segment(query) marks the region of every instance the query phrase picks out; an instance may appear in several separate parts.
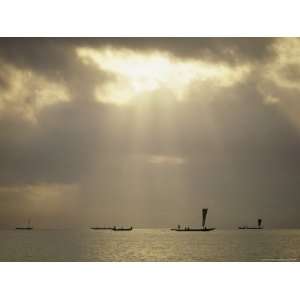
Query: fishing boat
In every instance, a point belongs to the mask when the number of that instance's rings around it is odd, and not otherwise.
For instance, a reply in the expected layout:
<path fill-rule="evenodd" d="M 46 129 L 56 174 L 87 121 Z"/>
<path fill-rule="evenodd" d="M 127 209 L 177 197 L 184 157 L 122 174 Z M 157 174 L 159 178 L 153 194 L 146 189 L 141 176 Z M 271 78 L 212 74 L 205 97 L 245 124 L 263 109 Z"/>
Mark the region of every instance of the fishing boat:
<path fill-rule="evenodd" d="M 31 221 L 29 218 L 27 225 L 28 226 L 23 226 L 17 227 L 14 229 L 19 230 L 32 230 L 33 228 L 31 225 Z"/>
<path fill-rule="evenodd" d="M 203 232 L 212 231 L 216 229 L 214 228 L 209 228 L 205 226 L 206 220 L 208 210 L 209 209 L 206 208 L 202 209 L 202 228 L 191 228 L 188 226 L 187 228 L 186 226 L 182 228 L 181 225 L 177 225 L 177 228 L 173 228 L 171 229 L 172 231 L 183 232 L 192 232 L 199 231 Z"/>
<path fill-rule="evenodd" d="M 252 229 L 257 230 L 264 229 L 264 227 L 262 225 L 262 219 L 258 219 L 257 222 L 258 222 L 258 226 L 239 226 L 238 229 L 241 230 L 249 230 L 247 229 L 251 230 Z"/>
<path fill-rule="evenodd" d="M 90 229 L 95 230 L 111 230 L 114 228 L 112 227 L 90 227 Z"/>
<path fill-rule="evenodd" d="M 125 227 L 117 227 L 115 226 L 111 229 L 114 231 L 132 231 L 133 229 L 132 225 L 131 227 L 123 228 Z"/>

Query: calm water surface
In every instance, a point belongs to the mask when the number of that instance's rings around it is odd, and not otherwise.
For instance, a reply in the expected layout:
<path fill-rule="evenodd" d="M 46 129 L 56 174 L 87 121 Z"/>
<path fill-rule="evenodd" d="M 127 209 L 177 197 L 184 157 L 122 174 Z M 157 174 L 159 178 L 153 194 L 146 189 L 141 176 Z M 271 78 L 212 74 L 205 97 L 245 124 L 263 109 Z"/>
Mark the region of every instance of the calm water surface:
<path fill-rule="evenodd" d="M 167 229 L 136 229 L 130 232 L 96 231 L 88 230 L 34 230 L 30 231 L 0 230 L 0 261 L 271 261 L 284 260 L 300 261 L 300 230 L 218 230 L 211 232 L 173 232 Z"/>

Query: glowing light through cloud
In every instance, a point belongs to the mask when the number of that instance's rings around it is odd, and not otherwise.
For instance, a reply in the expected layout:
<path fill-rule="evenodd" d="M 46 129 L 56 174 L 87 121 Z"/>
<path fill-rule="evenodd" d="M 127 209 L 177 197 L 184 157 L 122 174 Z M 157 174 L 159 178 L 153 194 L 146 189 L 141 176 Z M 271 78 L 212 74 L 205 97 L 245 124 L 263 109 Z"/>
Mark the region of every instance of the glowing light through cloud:
<path fill-rule="evenodd" d="M 300 123 L 299 119 L 300 109 L 300 104 L 295 95 L 300 89 L 299 82 L 300 84 L 300 40 L 297 38 L 285 38 L 283 39 L 279 39 L 273 46 L 276 53 L 276 58 L 264 67 L 263 71 L 263 81 L 258 84 L 258 89 L 264 98 L 265 103 L 279 106 L 281 112 L 285 114 L 291 125 L 300 130 Z"/>
<path fill-rule="evenodd" d="M 159 52 L 143 53 L 127 50 L 117 50 L 109 48 L 98 50 L 90 48 L 78 48 L 77 52 L 83 63 L 88 64 L 94 63 L 98 65 L 100 69 L 113 73 L 116 79 L 96 90 L 97 97 L 100 101 L 121 104 L 128 103 L 138 95 L 142 93 L 149 92 L 161 89 L 170 89 L 176 96 L 181 101 L 190 83 L 196 80 L 206 81 L 207 80 L 215 80 L 218 85 L 225 86 L 230 85 L 239 80 L 249 71 L 249 66 L 241 66 L 234 68 L 220 64 L 212 64 L 196 60 L 178 60 L 165 53 Z"/>
<path fill-rule="evenodd" d="M 265 78 L 275 83 L 277 87 L 300 89 L 299 85 L 300 73 L 300 40 L 296 38 L 286 38 L 278 40 L 276 44 L 273 47 L 277 55 L 276 59 L 265 66 L 264 75 Z"/>
<path fill-rule="evenodd" d="M 31 71 L 18 69 L 8 65 L 4 65 L 0 71 L 0 78 L 5 76 L 9 88 L 1 90 L 1 85 L 0 88 L 0 110 L 9 109 L 30 120 L 34 120 L 36 112 L 46 106 L 51 105 L 57 102 L 62 102 L 69 101 L 69 95 L 66 87 L 62 84 L 55 82 L 48 81 L 43 77 L 38 75 Z"/>

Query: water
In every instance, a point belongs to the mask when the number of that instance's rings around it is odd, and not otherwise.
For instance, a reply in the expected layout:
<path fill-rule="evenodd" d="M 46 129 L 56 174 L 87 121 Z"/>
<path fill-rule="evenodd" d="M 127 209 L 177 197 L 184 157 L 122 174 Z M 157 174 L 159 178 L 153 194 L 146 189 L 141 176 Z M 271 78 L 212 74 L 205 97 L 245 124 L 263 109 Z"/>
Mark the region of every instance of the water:
<path fill-rule="evenodd" d="M 135 229 L 130 232 L 96 231 L 88 230 L 34 230 L 30 231 L 0 230 L 0 261 L 287 261 L 300 261 L 300 230 L 218 230 L 210 232 L 174 232 L 167 229 Z"/>

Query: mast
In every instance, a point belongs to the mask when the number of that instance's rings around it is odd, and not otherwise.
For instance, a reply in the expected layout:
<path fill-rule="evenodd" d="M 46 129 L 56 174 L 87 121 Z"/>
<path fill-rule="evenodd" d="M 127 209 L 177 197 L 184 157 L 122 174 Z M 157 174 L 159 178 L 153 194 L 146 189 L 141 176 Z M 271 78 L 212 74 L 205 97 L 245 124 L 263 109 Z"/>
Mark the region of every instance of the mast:
<path fill-rule="evenodd" d="M 205 209 L 202 209 L 202 226 L 204 229 L 205 225 L 206 219 L 208 209 L 207 208 L 203 208 Z"/>

